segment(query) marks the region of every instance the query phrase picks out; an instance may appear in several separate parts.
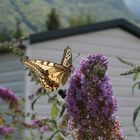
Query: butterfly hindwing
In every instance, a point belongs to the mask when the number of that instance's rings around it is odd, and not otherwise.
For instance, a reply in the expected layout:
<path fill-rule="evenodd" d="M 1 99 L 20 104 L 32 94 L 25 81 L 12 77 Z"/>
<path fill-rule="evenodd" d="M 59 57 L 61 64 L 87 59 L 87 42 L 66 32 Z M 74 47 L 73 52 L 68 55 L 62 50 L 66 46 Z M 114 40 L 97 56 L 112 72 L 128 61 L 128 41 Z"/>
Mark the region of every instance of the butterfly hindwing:
<path fill-rule="evenodd" d="M 70 47 L 68 47 L 64 49 L 64 53 L 62 59 L 61 64 L 56 63 L 48 61 L 42 60 L 33 60 L 29 59 L 24 62 L 26 66 L 36 73 L 39 77 L 39 80 L 41 84 L 44 88 L 50 88 L 52 91 L 55 88 L 59 87 L 60 84 L 64 85 L 66 82 L 69 76 L 71 71 L 72 61 L 72 52 Z"/>

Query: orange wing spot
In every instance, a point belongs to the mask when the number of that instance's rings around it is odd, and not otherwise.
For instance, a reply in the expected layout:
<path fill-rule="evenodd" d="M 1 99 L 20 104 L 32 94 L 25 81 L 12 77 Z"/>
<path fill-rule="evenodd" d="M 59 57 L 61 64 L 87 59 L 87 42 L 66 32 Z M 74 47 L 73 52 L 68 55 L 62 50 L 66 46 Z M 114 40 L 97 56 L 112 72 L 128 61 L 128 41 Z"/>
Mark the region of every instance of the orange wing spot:
<path fill-rule="evenodd" d="M 58 83 L 54 83 L 53 86 L 57 88 L 59 87 L 59 84 Z"/>

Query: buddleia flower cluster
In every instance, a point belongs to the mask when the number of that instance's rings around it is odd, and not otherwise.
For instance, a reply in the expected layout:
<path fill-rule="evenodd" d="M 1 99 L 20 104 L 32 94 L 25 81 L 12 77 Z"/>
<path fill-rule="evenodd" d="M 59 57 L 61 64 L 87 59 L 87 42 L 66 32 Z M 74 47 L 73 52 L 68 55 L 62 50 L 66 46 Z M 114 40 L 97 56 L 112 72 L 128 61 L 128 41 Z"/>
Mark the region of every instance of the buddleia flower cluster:
<path fill-rule="evenodd" d="M 66 105 L 68 113 L 68 129 L 74 133 L 77 140 L 111 140 L 115 139 L 120 140 L 124 140 L 126 139 L 123 135 L 120 124 L 120 121 L 118 117 L 115 113 L 117 110 L 118 106 L 116 97 L 113 94 L 112 86 L 107 69 L 108 67 L 108 63 L 107 58 L 103 55 L 99 54 L 95 55 L 92 54 L 87 57 L 81 60 L 80 65 L 75 71 L 73 75 L 71 76 L 70 83 L 67 93 L 66 99 Z"/>
<path fill-rule="evenodd" d="M 0 99 L 6 102 L 8 102 L 9 106 L 10 109 L 15 110 L 20 110 L 20 109 L 19 106 L 20 108 L 20 103 L 18 99 L 18 98 L 15 93 L 8 89 L 4 87 L 0 87 Z"/>
<path fill-rule="evenodd" d="M 13 133 L 14 131 L 14 129 L 12 127 L 4 125 L 0 125 L 0 135 L 8 136 L 9 135 Z"/>
<path fill-rule="evenodd" d="M 25 128 L 39 128 L 37 129 L 41 132 L 45 132 L 49 130 L 49 125 L 47 123 L 48 119 L 46 116 L 45 118 L 39 119 L 35 119 L 30 122 L 24 122 L 23 125 Z"/>

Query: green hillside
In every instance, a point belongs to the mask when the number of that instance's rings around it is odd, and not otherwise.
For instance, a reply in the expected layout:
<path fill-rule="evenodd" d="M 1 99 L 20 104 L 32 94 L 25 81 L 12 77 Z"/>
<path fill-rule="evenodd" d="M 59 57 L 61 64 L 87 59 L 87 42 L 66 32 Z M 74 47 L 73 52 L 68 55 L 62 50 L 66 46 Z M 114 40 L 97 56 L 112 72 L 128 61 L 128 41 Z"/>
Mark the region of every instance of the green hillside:
<path fill-rule="evenodd" d="M 140 24 L 140 19 L 138 19 L 133 15 L 129 11 L 126 7 L 122 0 L 8 0 L 4 0 L 0 2 L 0 29 L 1 31 L 4 27 L 5 28 L 9 30 L 15 30 L 16 20 L 16 18 L 20 19 L 21 23 L 21 27 L 24 32 L 24 34 L 28 34 L 36 32 L 40 32 L 44 30 L 45 30 L 45 24 L 46 16 L 49 12 L 51 8 L 56 8 L 59 15 L 60 15 L 60 19 L 62 24 L 62 27 L 68 27 L 69 25 L 68 19 L 76 14 L 81 13 L 82 15 L 85 14 L 89 14 L 94 18 L 96 19 L 96 22 L 106 20 L 119 18 L 124 17 L 134 23 L 138 25 Z"/>

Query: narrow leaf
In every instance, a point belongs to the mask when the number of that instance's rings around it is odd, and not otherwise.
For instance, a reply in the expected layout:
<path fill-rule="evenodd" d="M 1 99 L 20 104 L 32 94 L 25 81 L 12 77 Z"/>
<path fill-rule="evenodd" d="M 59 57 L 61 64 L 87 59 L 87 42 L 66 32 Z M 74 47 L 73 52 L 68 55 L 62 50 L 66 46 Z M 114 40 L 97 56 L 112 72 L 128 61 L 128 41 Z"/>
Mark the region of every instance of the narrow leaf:
<path fill-rule="evenodd" d="M 60 113 L 59 118 L 61 118 L 62 117 L 64 113 L 66 108 L 65 104 L 63 104 L 62 109 Z"/>
<path fill-rule="evenodd" d="M 119 61 L 132 67 L 134 67 L 134 64 L 125 60 L 121 59 L 123 58 L 118 57 L 117 58 Z"/>
<path fill-rule="evenodd" d="M 140 90 L 140 83 L 139 81 L 138 89 Z"/>
<path fill-rule="evenodd" d="M 138 72 L 134 74 L 133 80 L 136 81 L 138 78 L 139 72 Z"/>
<path fill-rule="evenodd" d="M 34 110 L 34 106 L 36 102 L 41 96 L 42 95 L 39 96 L 33 101 L 31 105 L 31 109 Z"/>
<path fill-rule="evenodd" d="M 139 113 L 140 109 L 140 104 L 135 110 L 133 116 L 133 123 L 135 126 L 136 119 Z"/>
<path fill-rule="evenodd" d="M 123 73 L 119 75 L 129 75 L 140 72 L 140 67 L 136 67 L 124 73 Z"/>
<path fill-rule="evenodd" d="M 56 118 L 58 114 L 59 109 L 58 108 L 56 103 L 52 103 L 51 111 L 51 115 L 52 119 L 56 119 Z"/>
<path fill-rule="evenodd" d="M 66 137 L 63 135 L 64 131 L 58 130 L 57 130 L 46 140 L 54 140 L 55 135 L 58 134 L 58 135 L 57 139 L 60 140 L 66 140 Z"/>
<path fill-rule="evenodd" d="M 46 139 L 49 140 L 53 140 L 54 136 L 60 131 L 58 130 L 57 130 L 48 138 Z"/>
<path fill-rule="evenodd" d="M 136 86 L 140 86 L 140 81 L 135 83 L 134 83 L 132 87 L 132 94 L 134 97 L 134 91 L 136 87 Z"/>
<path fill-rule="evenodd" d="M 135 130 L 139 138 L 140 138 L 140 135 L 139 130 L 136 124 L 133 124 Z"/>
<path fill-rule="evenodd" d="M 48 123 L 51 123 L 51 126 L 54 128 L 52 129 L 57 128 L 57 124 L 56 120 L 52 119 L 50 119 L 49 118 Z"/>

